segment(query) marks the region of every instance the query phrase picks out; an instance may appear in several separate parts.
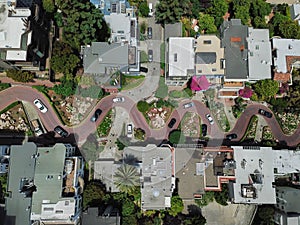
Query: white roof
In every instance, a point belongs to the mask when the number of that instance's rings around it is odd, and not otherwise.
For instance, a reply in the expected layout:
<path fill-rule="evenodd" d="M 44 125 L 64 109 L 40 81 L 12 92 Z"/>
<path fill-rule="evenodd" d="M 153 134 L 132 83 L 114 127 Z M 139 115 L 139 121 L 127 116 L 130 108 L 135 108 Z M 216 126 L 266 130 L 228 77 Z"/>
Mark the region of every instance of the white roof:
<path fill-rule="evenodd" d="M 300 163 L 299 165 L 300 159 L 300 153 L 299 151 L 285 150 L 274 150 L 273 153 L 273 167 L 277 169 L 277 173 L 279 174 L 283 174 L 294 173 L 300 172 Z"/>
<path fill-rule="evenodd" d="M 26 61 L 26 57 L 27 51 L 25 50 L 8 50 L 6 54 L 6 60 L 24 61 Z"/>
<path fill-rule="evenodd" d="M 272 39 L 273 49 L 276 49 L 276 56 L 274 59 L 274 65 L 277 70 L 277 72 L 282 73 L 284 73 L 291 72 L 287 70 L 286 56 L 300 56 L 300 40 L 296 39 L 278 39 L 274 38 Z"/>
<path fill-rule="evenodd" d="M 248 28 L 249 36 L 247 39 L 248 43 L 248 58 L 249 76 L 249 80 L 271 79 L 271 67 L 272 61 L 271 48 L 271 44 L 269 40 L 269 30 L 267 29 L 258 29 Z"/>
<path fill-rule="evenodd" d="M 275 189 L 272 185 L 274 181 L 274 174 L 272 158 L 273 156 L 273 151 L 271 147 L 259 147 L 245 146 L 247 147 L 239 146 L 233 146 L 234 152 L 234 158 L 236 162 L 236 166 L 235 173 L 236 181 L 234 184 L 234 203 L 243 203 L 266 204 L 276 204 L 276 200 Z M 242 190 L 241 186 L 248 184 L 252 185 L 256 190 L 256 198 L 246 198 L 241 196 Z M 250 175 L 254 174 L 260 175 L 261 183 L 253 181 L 252 184 Z M 242 165 L 244 160 L 244 166 Z"/>
<path fill-rule="evenodd" d="M 180 38 L 170 37 L 169 40 L 169 53 L 168 57 L 169 65 L 169 77 L 175 76 L 179 76 L 183 77 L 187 76 L 187 70 L 193 70 L 194 68 L 195 63 L 194 42 L 194 38 L 190 37 L 186 37 Z"/>

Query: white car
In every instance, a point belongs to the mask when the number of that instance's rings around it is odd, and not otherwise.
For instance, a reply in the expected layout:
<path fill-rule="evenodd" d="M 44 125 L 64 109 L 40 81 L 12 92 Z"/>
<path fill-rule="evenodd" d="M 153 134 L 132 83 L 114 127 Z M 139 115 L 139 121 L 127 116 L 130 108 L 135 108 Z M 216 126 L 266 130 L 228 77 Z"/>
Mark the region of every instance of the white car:
<path fill-rule="evenodd" d="M 183 105 L 184 109 L 190 108 L 194 106 L 194 103 L 192 102 L 188 102 L 190 103 L 187 103 Z"/>
<path fill-rule="evenodd" d="M 132 124 L 128 124 L 127 127 L 127 137 L 132 137 L 133 132 L 133 128 Z"/>
<path fill-rule="evenodd" d="M 43 113 L 46 113 L 47 111 L 47 107 L 43 104 L 41 100 L 37 99 L 35 99 L 33 103 L 34 103 L 37 108 Z"/>
<path fill-rule="evenodd" d="M 113 102 L 115 103 L 120 102 L 124 102 L 125 100 L 125 98 L 123 97 L 115 97 L 117 98 L 113 98 Z"/>
<path fill-rule="evenodd" d="M 206 114 L 205 116 L 211 125 L 215 123 L 214 122 L 210 114 Z"/>
<path fill-rule="evenodd" d="M 151 18 L 153 15 L 153 4 L 151 3 L 149 3 L 149 14 L 148 14 Z"/>

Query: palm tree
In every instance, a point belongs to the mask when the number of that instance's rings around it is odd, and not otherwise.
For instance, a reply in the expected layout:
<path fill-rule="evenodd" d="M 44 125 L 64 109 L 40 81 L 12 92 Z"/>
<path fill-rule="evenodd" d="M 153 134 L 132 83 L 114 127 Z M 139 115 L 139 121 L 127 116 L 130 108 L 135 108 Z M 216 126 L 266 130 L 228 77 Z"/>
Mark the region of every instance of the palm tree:
<path fill-rule="evenodd" d="M 124 164 L 118 168 L 114 176 L 114 182 L 116 186 L 121 192 L 130 193 L 135 189 L 135 187 L 139 185 L 139 177 L 137 171 L 137 169 L 133 166 L 126 164 Z"/>

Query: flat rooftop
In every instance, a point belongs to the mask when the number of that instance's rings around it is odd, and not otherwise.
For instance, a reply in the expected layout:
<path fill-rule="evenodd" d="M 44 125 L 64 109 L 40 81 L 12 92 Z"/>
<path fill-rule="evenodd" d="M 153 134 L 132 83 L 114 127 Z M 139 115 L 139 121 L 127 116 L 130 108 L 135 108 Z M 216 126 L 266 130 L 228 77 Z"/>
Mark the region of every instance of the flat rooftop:
<path fill-rule="evenodd" d="M 187 37 L 179 38 L 174 38 L 170 37 L 169 39 L 168 58 L 168 68 L 169 66 L 168 72 L 168 76 L 171 77 L 186 77 L 192 72 L 190 71 L 194 71 L 195 58 L 194 47 L 194 38 Z"/>
<path fill-rule="evenodd" d="M 274 168 L 277 172 L 279 174 L 298 173 L 300 170 L 300 163 L 299 165 L 300 159 L 300 153 L 299 151 L 283 150 L 273 150 L 273 166 Z"/>
<path fill-rule="evenodd" d="M 274 181 L 273 157 L 274 151 L 269 147 L 245 146 L 231 146 L 234 150 L 234 158 L 236 162 L 236 166 L 235 173 L 236 180 L 234 184 L 234 202 L 237 203 L 272 204 L 276 204 L 276 200 L 275 189 L 272 185 Z"/>
<path fill-rule="evenodd" d="M 15 222 L 11 224 L 20 225 L 30 225 L 30 210 L 32 198 L 30 196 L 26 197 L 25 193 L 20 193 L 20 189 L 22 188 L 22 180 L 25 179 L 28 181 L 28 184 L 33 182 L 34 177 L 35 163 L 35 159 L 31 157 L 36 154 L 37 150 L 37 146 L 33 143 L 25 143 L 24 145 L 16 146 L 11 146 L 10 156 L 10 160 L 8 176 L 8 180 L 9 180 L 7 189 L 10 194 L 6 199 L 6 220 Z"/>
<path fill-rule="evenodd" d="M 274 57 L 274 65 L 278 73 L 285 73 L 290 72 L 290 68 L 288 68 L 287 61 L 286 57 L 290 56 L 294 56 L 295 57 L 300 56 L 300 40 L 296 39 L 279 39 L 273 38 L 272 41 L 272 46 L 276 51 L 276 57 Z"/>
<path fill-rule="evenodd" d="M 224 53 L 226 61 L 225 62 L 226 69 L 225 70 L 225 80 L 238 79 L 247 79 L 248 74 L 247 51 L 248 48 L 246 39 L 248 34 L 248 27 L 241 24 L 241 19 L 233 19 L 229 21 L 225 21 L 221 26 L 221 45 L 224 49 Z"/>

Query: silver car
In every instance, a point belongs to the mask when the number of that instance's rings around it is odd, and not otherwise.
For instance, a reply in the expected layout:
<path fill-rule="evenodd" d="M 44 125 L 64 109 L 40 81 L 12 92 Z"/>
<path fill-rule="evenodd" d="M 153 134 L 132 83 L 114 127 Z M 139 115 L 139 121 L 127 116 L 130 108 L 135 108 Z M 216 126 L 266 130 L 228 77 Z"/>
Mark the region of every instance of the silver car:
<path fill-rule="evenodd" d="M 183 105 L 184 109 L 190 108 L 194 106 L 194 103 L 192 102 L 188 102 L 190 103 L 187 103 Z"/>
<path fill-rule="evenodd" d="M 206 114 L 205 116 L 211 125 L 215 124 L 214 123 L 213 119 L 210 114 Z"/>
<path fill-rule="evenodd" d="M 113 101 L 114 103 L 123 102 L 125 101 L 125 98 L 123 97 L 115 97 L 117 98 L 113 98 Z"/>

